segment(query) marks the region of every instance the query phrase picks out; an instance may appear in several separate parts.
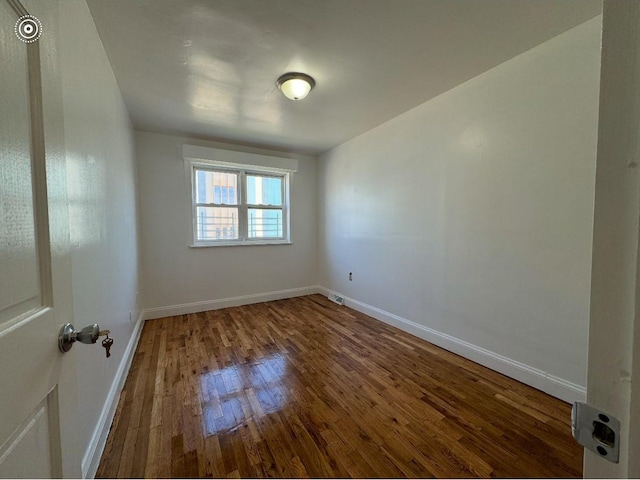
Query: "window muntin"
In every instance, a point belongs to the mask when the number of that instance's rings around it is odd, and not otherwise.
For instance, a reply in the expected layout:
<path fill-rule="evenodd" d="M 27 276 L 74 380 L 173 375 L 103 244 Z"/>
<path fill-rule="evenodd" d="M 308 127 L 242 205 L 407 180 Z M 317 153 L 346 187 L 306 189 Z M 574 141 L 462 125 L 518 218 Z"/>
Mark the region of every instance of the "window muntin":
<path fill-rule="evenodd" d="M 288 173 L 276 173 L 203 165 L 192 165 L 193 235 L 195 245 L 270 243 L 289 243 L 288 224 Z"/>

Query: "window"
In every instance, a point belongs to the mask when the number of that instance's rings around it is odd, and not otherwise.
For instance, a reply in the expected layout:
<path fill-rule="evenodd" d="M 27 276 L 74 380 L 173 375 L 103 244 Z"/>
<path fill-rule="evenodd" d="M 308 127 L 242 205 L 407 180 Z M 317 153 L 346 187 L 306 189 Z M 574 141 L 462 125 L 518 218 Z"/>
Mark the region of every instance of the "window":
<path fill-rule="evenodd" d="M 191 162 L 192 209 L 193 221 L 193 246 L 246 244 L 289 243 L 289 172 L 277 172 L 276 169 L 252 169 L 234 168 L 221 165 Z"/>

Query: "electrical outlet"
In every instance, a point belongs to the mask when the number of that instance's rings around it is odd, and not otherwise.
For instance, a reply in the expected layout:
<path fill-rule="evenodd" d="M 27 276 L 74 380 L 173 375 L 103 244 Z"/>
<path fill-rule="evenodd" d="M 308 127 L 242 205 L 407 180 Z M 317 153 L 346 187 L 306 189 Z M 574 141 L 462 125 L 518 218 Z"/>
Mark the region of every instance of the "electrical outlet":
<path fill-rule="evenodd" d="M 352 281 L 352 274 L 353 276 L 352 272 L 349 272 L 349 281 Z"/>

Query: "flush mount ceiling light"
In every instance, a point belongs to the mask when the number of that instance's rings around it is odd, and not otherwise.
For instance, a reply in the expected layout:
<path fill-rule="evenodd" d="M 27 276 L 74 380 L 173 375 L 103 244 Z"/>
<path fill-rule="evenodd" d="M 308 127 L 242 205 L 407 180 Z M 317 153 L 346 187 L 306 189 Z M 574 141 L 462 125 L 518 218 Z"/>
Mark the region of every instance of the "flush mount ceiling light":
<path fill-rule="evenodd" d="M 281 92 L 288 98 L 292 100 L 300 100 L 306 97 L 311 90 L 315 85 L 314 79 L 310 76 L 303 73 L 289 72 L 279 77 L 276 83 Z"/>

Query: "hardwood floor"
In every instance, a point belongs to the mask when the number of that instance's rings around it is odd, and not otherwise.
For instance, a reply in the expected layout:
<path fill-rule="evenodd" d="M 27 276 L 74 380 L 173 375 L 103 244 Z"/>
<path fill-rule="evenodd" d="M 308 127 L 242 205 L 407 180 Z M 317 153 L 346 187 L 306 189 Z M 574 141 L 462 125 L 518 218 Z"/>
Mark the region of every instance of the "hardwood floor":
<path fill-rule="evenodd" d="M 570 405 L 350 309 L 336 305 L 319 295 L 153 320 L 146 322 L 118 407 L 96 477 L 582 477 L 582 450 L 570 436 Z"/>

